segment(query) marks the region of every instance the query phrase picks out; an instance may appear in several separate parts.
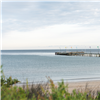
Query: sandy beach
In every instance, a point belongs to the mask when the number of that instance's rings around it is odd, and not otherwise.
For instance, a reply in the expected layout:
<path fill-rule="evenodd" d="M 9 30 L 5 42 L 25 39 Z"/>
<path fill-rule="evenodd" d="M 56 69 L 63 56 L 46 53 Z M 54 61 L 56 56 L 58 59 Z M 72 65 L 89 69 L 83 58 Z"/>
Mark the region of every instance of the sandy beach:
<path fill-rule="evenodd" d="M 71 93 L 74 89 L 82 91 L 86 91 L 84 90 L 88 91 L 92 90 L 90 91 L 100 91 L 100 80 L 95 80 L 93 81 L 89 81 L 75 82 L 67 82 L 64 84 L 68 84 L 68 92 Z"/>
<path fill-rule="evenodd" d="M 100 91 L 100 80 L 95 80 L 91 81 L 82 81 L 78 82 L 80 81 L 76 82 L 65 82 L 65 85 L 68 84 L 68 92 L 71 93 L 73 93 L 71 92 L 75 89 L 78 90 L 82 92 L 87 91 Z M 24 87 L 22 86 L 26 84 L 22 84 L 18 83 L 17 86 Z M 59 83 L 55 83 L 55 86 L 59 86 L 57 84 Z M 46 85 L 42 83 L 42 86 L 46 86 L 47 84 Z M 31 88 L 32 85 L 30 83 L 29 87 Z M 36 84 L 35 85 L 33 81 L 34 87 Z M 39 84 L 39 83 L 38 82 L 38 84 Z M 41 83 L 40 82 L 40 84 L 41 84 Z M 25 87 L 26 87 L 26 86 L 25 85 Z"/>
<path fill-rule="evenodd" d="M 98 94 L 99 91 L 100 93 L 100 80 L 94 80 L 92 81 L 87 81 L 73 82 L 66 82 L 63 84 L 68 85 L 68 88 L 66 90 L 69 92 L 67 93 L 72 93 L 74 89 L 75 91 L 76 89 L 76 93 L 81 92 L 82 93 L 86 92 L 88 96 L 90 94 L 95 98 Z M 50 84 L 48 83 L 40 83 L 42 82 L 35 84 L 33 82 L 33 86 L 32 84 L 28 84 L 28 88 L 31 90 L 33 88 L 37 91 L 39 89 L 41 91 L 40 87 L 41 89 L 41 85 L 44 89 L 45 90 L 49 90 L 50 94 L 51 93 Z M 27 85 L 26 84 L 22 84 L 18 83 L 21 85 L 16 85 L 22 87 L 25 89 L 27 88 Z M 58 83 L 54 83 L 56 88 L 57 86 L 58 88 Z"/>

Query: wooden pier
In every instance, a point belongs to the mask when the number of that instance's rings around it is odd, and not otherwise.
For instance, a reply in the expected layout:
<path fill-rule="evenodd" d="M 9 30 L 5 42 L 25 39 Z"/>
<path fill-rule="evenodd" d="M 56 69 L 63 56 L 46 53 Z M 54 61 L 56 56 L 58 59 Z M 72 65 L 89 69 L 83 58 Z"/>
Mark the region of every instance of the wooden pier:
<path fill-rule="evenodd" d="M 72 56 L 81 56 L 94 57 L 100 57 L 100 54 L 98 53 L 90 53 L 78 52 L 55 52 L 55 55 L 59 55 Z"/>

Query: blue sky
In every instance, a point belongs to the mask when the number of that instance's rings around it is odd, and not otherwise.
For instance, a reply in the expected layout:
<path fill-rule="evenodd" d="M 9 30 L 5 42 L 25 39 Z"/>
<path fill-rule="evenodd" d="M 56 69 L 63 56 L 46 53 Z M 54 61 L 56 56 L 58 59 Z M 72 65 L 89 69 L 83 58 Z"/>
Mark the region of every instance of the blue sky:
<path fill-rule="evenodd" d="M 100 2 L 2 2 L 2 49 L 51 49 L 55 48 L 59 49 L 59 47 L 64 48 L 67 46 L 69 49 L 72 45 L 74 49 L 76 46 L 80 48 L 85 48 L 85 47 L 89 48 L 89 46 L 95 48 L 100 45 Z"/>

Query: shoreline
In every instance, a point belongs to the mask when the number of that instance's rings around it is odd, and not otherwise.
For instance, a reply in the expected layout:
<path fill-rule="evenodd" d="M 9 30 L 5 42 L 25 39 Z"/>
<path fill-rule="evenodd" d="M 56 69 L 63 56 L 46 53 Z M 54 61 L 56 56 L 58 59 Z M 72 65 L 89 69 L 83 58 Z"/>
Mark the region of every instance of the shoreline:
<path fill-rule="evenodd" d="M 68 85 L 68 92 L 71 93 L 73 93 L 71 92 L 75 89 L 81 91 L 87 91 L 85 90 L 94 91 L 100 91 L 100 80 L 90 80 L 86 81 L 82 81 L 68 82 L 64 82 L 65 85 L 69 84 Z M 26 84 L 22 83 L 18 83 L 12 86 L 16 86 L 21 87 L 25 86 L 26 88 Z M 39 82 L 37 83 L 33 82 L 34 85 L 36 86 L 36 85 L 40 84 L 43 85 L 48 84 L 50 83 L 44 82 Z M 28 85 L 30 88 L 32 85 L 32 83 L 29 82 Z M 54 83 L 56 87 L 58 87 L 58 83 L 56 83 L 58 82 Z M 34 84 L 34 83 L 35 83 L 36 84 Z"/>

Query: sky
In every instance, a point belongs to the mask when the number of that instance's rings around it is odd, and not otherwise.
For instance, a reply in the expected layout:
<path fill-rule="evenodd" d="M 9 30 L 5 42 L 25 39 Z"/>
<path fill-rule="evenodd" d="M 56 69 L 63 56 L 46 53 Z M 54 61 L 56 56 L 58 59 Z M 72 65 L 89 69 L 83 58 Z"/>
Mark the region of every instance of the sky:
<path fill-rule="evenodd" d="M 1 32 L 2 30 L 2 48 L 0 48 L 4 50 L 9 49 L 53 49 L 66 48 L 64 47 L 71 48 L 89 48 L 90 45 L 92 49 L 93 48 L 97 48 L 98 45 L 100 48 L 100 2 L 2 2 L 2 10 L 1 15 L 2 17 L 1 21 L 2 27 Z"/>

